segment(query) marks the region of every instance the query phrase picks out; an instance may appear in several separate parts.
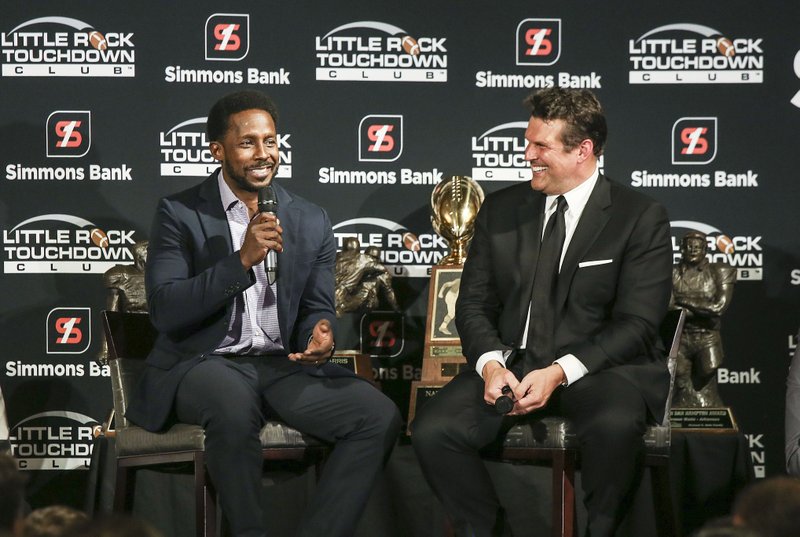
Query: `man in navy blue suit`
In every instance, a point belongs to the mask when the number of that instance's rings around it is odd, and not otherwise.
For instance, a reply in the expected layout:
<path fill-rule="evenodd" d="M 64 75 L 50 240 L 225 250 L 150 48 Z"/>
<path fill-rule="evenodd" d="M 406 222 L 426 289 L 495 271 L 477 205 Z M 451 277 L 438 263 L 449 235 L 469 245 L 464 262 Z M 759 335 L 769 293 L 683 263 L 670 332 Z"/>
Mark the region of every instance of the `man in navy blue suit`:
<path fill-rule="evenodd" d="M 642 437 L 648 421 L 662 421 L 670 381 L 663 350 L 657 342 L 658 327 L 666 313 L 671 289 L 671 249 L 669 223 L 664 207 L 639 193 L 609 180 L 599 170 L 598 161 L 606 140 L 606 121 L 599 101 L 590 91 L 549 88 L 533 94 L 527 101 L 532 113 L 526 131 L 525 159 L 531 164 L 531 181 L 515 185 L 487 196 L 478 214 L 456 306 L 456 324 L 470 369 L 458 375 L 421 409 L 413 424 L 413 443 L 427 478 L 455 524 L 457 536 L 507 535 L 503 511 L 479 452 L 521 417 L 552 412 L 568 417 L 575 427 L 582 463 L 582 483 L 588 514 L 588 535 L 611 537 L 620 522 L 640 471 L 644 446 Z M 508 415 L 499 415 L 493 406 L 506 386 L 512 390 L 515 403 Z"/>
<path fill-rule="evenodd" d="M 277 418 L 306 433 L 335 444 L 298 532 L 304 536 L 351 536 L 371 488 L 396 439 L 401 421 L 396 406 L 373 386 L 329 361 L 334 349 L 334 262 L 336 250 L 330 222 L 323 209 L 273 183 L 279 164 L 275 104 L 266 96 L 253 90 L 226 95 L 211 108 L 207 123 L 210 152 L 222 165 L 201 184 L 160 200 L 151 234 L 145 279 L 150 317 L 159 334 L 126 417 L 152 431 L 161 430 L 173 417 L 181 422 L 199 424 L 205 429 L 208 467 L 234 535 L 260 537 L 266 534 L 261 502 L 261 450 L 258 434 L 265 417 Z M 258 211 L 258 192 L 271 184 L 278 200 L 277 214 Z M 278 280 L 268 280 L 263 263 L 269 251 L 277 253 Z"/>

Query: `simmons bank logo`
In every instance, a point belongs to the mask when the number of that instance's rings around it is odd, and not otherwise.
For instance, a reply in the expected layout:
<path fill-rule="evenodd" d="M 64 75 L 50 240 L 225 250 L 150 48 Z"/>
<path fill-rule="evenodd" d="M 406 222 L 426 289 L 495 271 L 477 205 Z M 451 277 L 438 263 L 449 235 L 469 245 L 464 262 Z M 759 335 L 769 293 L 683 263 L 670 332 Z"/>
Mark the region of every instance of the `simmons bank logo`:
<path fill-rule="evenodd" d="M 380 161 L 388 162 L 397 160 L 403 152 L 403 115 L 366 115 L 359 124 L 359 161 L 365 161 L 369 162 Z"/>
<path fill-rule="evenodd" d="M 159 141 L 161 157 L 160 171 L 162 177 L 206 177 L 219 168 L 219 164 L 212 156 L 209 149 L 209 141 L 206 134 L 206 117 L 198 117 L 181 122 L 167 130 L 159 133 Z M 289 141 L 291 134 L 277 134 L 280 162 L 276 178 L 292 178 L 292 148 Z"/>
<path fill-rule="evenodd" d="M 337 242 L 337 246 L 340 251 L 346 238 L 354 237 L 358 239 L 362 250 L 371 246 L 377 247 L 381 252 L 381 261 L 393 277 L 430 277 L 430 266 L 436 264 L 447 252 L 447 242 L 435 233 L 416 235 L 402 225 L 387 219 L 368 217 L 362 217 L 344 221 L 332 226 Z"/>
<path fill-rule="evenodd" d="M 47 157 L 65 157 L 72 158 L 86 156 L 91 146 L 91 111 L 54 111 L 49 116 L 46 123 Z"/>
<path fill-rule="evenodd" d="M 238 61 L 247 56 L 249 49 L 249 14 L 228 14 L 218 13 L 212 15 L 207 19 L 205 29 L 205 59 L 209 61 Z"/>
<path fill-rule="evenodd" d="M 710 83 L 762 83 L 764 63 L 762 38 L 728 38 L 719 31 L 710 27 L 691 23 L 678 23 L 658 27 L 648 31 L 637 38 L 629 40 L 629 59 L 632 66 L 629 76 L 629 84 L 687 84 Z"/>
<path fill-rule="evenodd" d="M 716 117 L 683 117 L 674 122 L 671 133 L 671 164 L 676 165 L 685 165 L 704 166 L 714 161 L 718 148 L 718 121 Z M 659 188 L 758 188 L 758 174 L 752 170 L 733 172 L 729 170 L 707 170 L 672 172 L 654 172 L 646 170 L 634 170 L 631 175 L 631 186 L 648 188 L 652 187 Z"/>
<path fill-rule="evenodd" d="M 518 24 L 516 38 L 517 51 L 516 65 L 524 65 L 547 66 L 557 62 L 561 53 L 561 19 L 525 19 Z"/>
<path fill-rule="evenodd" d="M 403 150 L 404 126 L 402 115 L 371 114 L 363 117 L 359 122 L 357 129 L 358 143 L 358 160 L 362 162 L 393 162 L 399 159 Z M 443 173 L 436 168 L 428 171 L 419 171 L 408 168 L 373 170 L 358 170 L 338 169 L 333 166 L 324 166 L 319 169 L 319 182 L 323 184 L 376 185 L 435 185 L 442 181 Z"/>
<path fill-rule="evenodd" d="M 315 43 L 317 63 L 315 80 L 340 81 L 402 82 L 447 82 L 447 50 L 445 46 L 446 38 L 438 37 L 412 37 L 406 30 L 390 24 L 374 21 L 359 21 L 338 26 L 322 36 L 316 36 Z"/>
<path fill-rule="evenodd" d="M 46 321 L 46 354 L 80 354 L 88 350 L 91 342 L 91 309 L 87 307 L 59 307 L 51 310 L 48 314 Z"/>
<path fill-rule="evenodd" d="M 18 467 L 25 470 L 89 470 L 94 432 L 100 425 L 94 418 L 72 411 L 48 411 L 29 416 L 10 428 L 9 439 L 12 455 L 17 459 Z"/>
<path fill-rule="evenodd" d="M 561 56 L 562 24 L 561 19 L 538 19 L 530 18 L 520 21 L 516 28 L 515 41 L 515 65 L 523 67 L 547 67 L 556 64 Z M 481 70 L 475 74 L 475 86 L 481 88 L 522 88 L 535 89 L 555 87 L 598 89 L 602 87 L 602 76 L 593 71 L 589 74 L 578 75 L 565 72 L 543 73 L 537 69 L 535 74 L 524 72 L 504 74 Z"/>
<path fill-rule="evenodd" d="M 80 217 L 63 214 L 48 214 L 27 219 L 9 230 L 3 230 L 4 273 L 102 273 L 116 265 L 130 265 L 134 263 L 130 248 L 134 243 L 133 230 L 102 229 L 93 223 Z"/>
<path fill-rule="evenodd" d="M 0 33 L 0 55 L 2 59 L 2 77 L 135 77 L 135 52 L 132 33 L 99 31 L 90 24 L 73 18 L 57 16 L 47 16 L 33 19 L 20 23 L 9 31 Z"/>
<path fill-rule="evenodd" d="M 45 120 L 46 158 L 77 158 L 86 156 L 91 148 L 92 138 L 91 111 L 65 111 L 59 110 L 51 113 Z M 12 181 L 64 181 L 73 182 L 88 179 L 92 181 L 132 181 L 133 168 L 125 164 L 119 166 L 109 167 L 96 164 L 69 166 L 28 166 L 18 162 L 5 164 L 5 179 Z"/>
<path fill-rule="evenodd" d="M 671 221 L 672 235 L 673 264 L 678 264 L 681 258 L 680 247 L 682 237 L 688 231 L 698 231 L 705 234 L 707 239 L 707 259 L 711 262 L 724 262 L 737 269 L 737 281 L 754 281 L 763 279 L 763 250 L 760 243 L 762 236 L 728 236 L 717 228 L 704 223 L 693 221 Z"/>
<path fill-rule="evenodd" d="M 207 18 L 204 29 L 204 59 L 208 62 L 239 62 L 247 56 L 249 51 L 251 30 L 249 14 L 214 13 Z M 280 85 L 290 85 L 290 72 L 282 67 L 271 70 L 263 70 L 258 67 L 236 68 L 238 69 L 184 67 L 180 65 L 167 65 L 164 70 L 164 80 L 170 83 L 223 84 Z"/>
<path fill-rule="evenodd" d="M 707 164 L 715 159 L 717 148 L 717 117 L 685 117 L 678 120 L 674 123 L 672 133 L 672 164 L 682 165 L 687 164 Z"/>

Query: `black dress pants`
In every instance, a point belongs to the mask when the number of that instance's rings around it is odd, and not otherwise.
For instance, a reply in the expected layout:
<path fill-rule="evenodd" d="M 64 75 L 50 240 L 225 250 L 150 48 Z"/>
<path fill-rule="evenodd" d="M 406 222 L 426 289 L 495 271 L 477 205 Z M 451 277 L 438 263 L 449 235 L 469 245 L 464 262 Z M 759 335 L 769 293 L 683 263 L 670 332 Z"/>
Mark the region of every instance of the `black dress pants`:
<path fill-rule="evenodd" d="M 265 416 L 278 418 L 301 431 L 336 445 L 325 465 L 314 495 L 303 517 L 298 534 L 302 536 L 352 536 L 373 484 L 396 441 L 401 421 L 396 405 L 366 381 L 352 376 L 330 378 L 303 373 L 302 367 L 282 356 L 245 357 L 230 359 L 212 355 L 189 371 L 179 385 L 174 404 L 178 421 L 200 425 L 205 429 L 207 466 L 218 492 L 224 513 L 235 537 L 262 537 L 268 534 L 263 516 L 261 498 L 262 460 L 259 432 Z"/>
<path fill-rule="evenodd" d="M 443 505 L 454 526 L 456 535 L 474 537 L 510 535 L 509 528 L 487 469 L 479 454 L 480 450 L 491 444 L 519 418 L 498 415 L 483 399 L 484 382 L 474 370 L 459 375 L 438 392 L 419 412 L 412 425 L 412 442 L 426 478 Z M 594 537 L 611 537 L 620 522 L 641 475 L 647 414 L 645 402 L 636 386 L 618 375 L 608 370 L 582 378 L 571 386 L 556 389 L 544 412 L 568 417 L 574 424 L 580 449 L 583 492 L 588 513 L 587 535 Z M 519 537 L 535 534 L 532 529 L 518 528 L 514 533 Z"/>

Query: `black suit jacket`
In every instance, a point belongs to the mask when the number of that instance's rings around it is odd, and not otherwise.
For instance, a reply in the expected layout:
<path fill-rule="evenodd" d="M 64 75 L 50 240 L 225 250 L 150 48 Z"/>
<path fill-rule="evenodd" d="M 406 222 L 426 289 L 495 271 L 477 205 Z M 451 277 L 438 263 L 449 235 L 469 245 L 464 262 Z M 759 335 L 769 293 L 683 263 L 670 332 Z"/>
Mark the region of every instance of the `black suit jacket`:
<path fill-rule="evenodd" d="M 589 375 L 609 368 L 638 386 L 654 418 L 659 422 L 663 417 L 669 381 L 663 350 L 658 340 L 658 326 L 667 311 L 671 286 L 671 244 L 667 214 L 661 205 L 637 192 L 614 183 L 601 175 L 589 199 L 564 257 L 557 283 L 555 344 L 556 358 L 572 353 L 587 367 Z M 456 313 L 456 320 L 465 356 L 473 367 L 485 351 L 518 349 L 524 329 L 542 233 L 545 195 L 536 191 L 526 182 L 488 195 L 480 210 L 462 277 Z"/>
<path fill-rule="evenodd" d="M 202 184 L 160 200 L 152 228 L 145 274 L 150 320 L 160 333 L 147 360 L 147 367 L 125 416 L 149 430 L 157 430 L 165 426 L 178 384 L 186 371 L 216 349 L 225 335 L 233 309 L 234 299 L 255 281 L 254 275 L 243 270 L 238 252 L 233 245 L 217 182 L 217 172 L 213 172 Z M 279 255 L 277 288 L 280 332 L 287 352 L 304 351 L 317 320 L 328 319 L 335 327 L 335 311 L 333 293 L 336 248 L 330 223 L 326 213 L 319 207 L 273 183 L 278 201 L 277 215 L 283 228 L 283 252 Z M 329 363 L 317 369 L 297 364 L 297 368 L 318 375 L 341 375 L 344 369 Z"/>

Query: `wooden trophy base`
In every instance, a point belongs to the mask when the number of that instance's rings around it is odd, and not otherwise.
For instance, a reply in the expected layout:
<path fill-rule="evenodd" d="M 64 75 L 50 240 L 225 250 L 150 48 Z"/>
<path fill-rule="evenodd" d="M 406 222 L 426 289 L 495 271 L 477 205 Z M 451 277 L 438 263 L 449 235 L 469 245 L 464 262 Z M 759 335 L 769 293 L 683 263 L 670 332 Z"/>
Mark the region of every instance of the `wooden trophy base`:
<path fill-rule="evenodd" d="M 461 342 L 455 326 L 454 307 L 460 285 L 460 279 L 463 267 L 459 265 L 437 265 L 432 267 L 429 291 L 424 350 L 420 380 L 412 382 L 409 409 L 407 434 L 410 435 L 413 428 L 412 423 L 417 411 L 445 385 L 468 366 L 462 354 Z"/>

